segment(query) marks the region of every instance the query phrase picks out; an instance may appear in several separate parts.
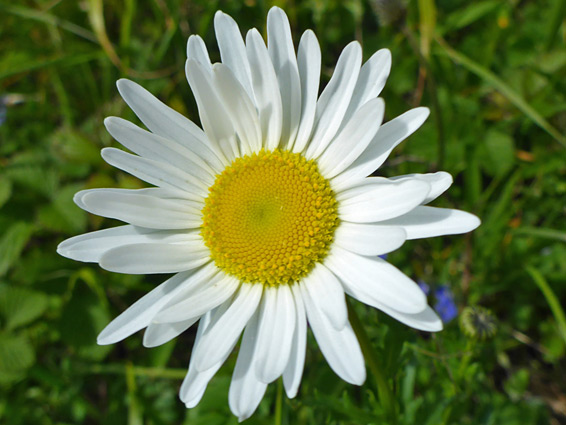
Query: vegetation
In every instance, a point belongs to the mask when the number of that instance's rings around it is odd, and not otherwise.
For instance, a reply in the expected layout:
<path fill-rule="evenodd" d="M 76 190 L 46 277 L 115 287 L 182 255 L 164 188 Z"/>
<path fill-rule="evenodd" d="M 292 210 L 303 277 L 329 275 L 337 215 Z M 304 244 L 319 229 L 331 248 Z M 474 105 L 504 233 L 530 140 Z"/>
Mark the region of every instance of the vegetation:
<path fill-rule="evenodd" d="M 194 330 L 159 348 L 143 349 L 140 333 L 114 346 L 96 346 L 96 334 L 114 317 L 166 277 L 121 275 L 59 257 L 54 250 L 67 237 L 117 224 L 86 213 L 72 203 L 73 194 L 80 189 L 98 187 L 142 188 L 143 183 L 105 164 L 98 153 L 102 147 L 118 145 L 105 131 L 102 118 L 113 114 L 138 122 L 116 91 L 115 80 L 125 77 L 135 80 L 183 114 L 198 122 L 196 106 L 184 77 L 185 43 L 191 33 L 203 36 L 214 59 L 219 59 L 211 21 L 217 8 L 234 16 L 243 31 L 254 26 L 263 32 L 267 11 L 273 2 L 287 10 L 297 42 L 304 29 L 315 29 L 323 50 L 323 80 L 327 81 L 341 49 L 353 38 L 362 42 L 365 59 L 384 46 L 393 52 L 393 70 L 384 91 L 386 121 L 416 105 L 430 106 L 432 114 L 425 126 L 401 145 L 377 174 L 388 175 L 446 170 L 455 177 L 455 185 L 434 204 L 474 212 L 484 224 L 472 234 L 410 242 L 387 258 L 408 275 L 429 285 L 432 305 L 439 292 L 453 294 L 459 317 L 447 322 L 443 332 L 432 335 L 411 330 L 378 311 L 352 301 L 383 374 L 377 382 L 370 372 L 363 387 L 348 386 L 329 369 L 310 334 L 305 371 L 298 397 L 288 401 L 279 382 L 272 385 L 250 424 L 494 424 L 517 425 L 566 423 L 566 224 L 566 3 L 562 0 L 406 0 L 213 1 L 197 0 L 125 0 L 121 2 L 40 0 L 0 1 L 0 268 L 0 422 L 8 424 L 236 424 L 226 401 L 235 355 L 212 381 L 200 406 L 188 411 L 176 396 L 187 366 Z M 482 320 L 496 323 L 491 332 L 482 332 Z M 478 320 L 466 309 L 472 307 L 483 314 Z"/>

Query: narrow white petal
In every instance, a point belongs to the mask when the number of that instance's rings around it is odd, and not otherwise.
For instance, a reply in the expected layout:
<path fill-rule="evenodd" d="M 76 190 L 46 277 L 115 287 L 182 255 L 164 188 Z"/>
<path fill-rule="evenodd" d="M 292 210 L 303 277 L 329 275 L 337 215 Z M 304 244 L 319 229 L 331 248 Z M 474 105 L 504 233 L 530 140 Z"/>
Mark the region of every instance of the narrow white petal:
<path fill-rule="evenodd" d="M 423 311 L 415 314 L 402 313 L 383 305 L 376 307 L 395 319 L 406 325 L 418 330 L 430 332 L 437 332 L 443 330 L 443 325 L 442 321 L 434 311 L 432 308 L 427 305 Z"/>
<path fill-rule="evenodd" d="M 310 30 L 306 30 L 301 38 L 298 49 L 297 58 L 301 87 L 301 115 L 299 127 L 295 142 L 293 146 L 293 151 L 297 153 L 303 152 L 311 136 L 315 118 L 317 100 L 320 81 L 321 61 L 321 49 L 315 34 Z"/>
<path fill-rule="evenodd" d="M 349 383 L 357 385 L 361 385 L 365 380 L 366 376 L 364 360 L 359 344 L 349 323 L 341 330 L 336 330 L 330 323 L 322 312 L 317 298 L 312 298 L 304 286 L 300 285 L 308 321 L 319 346 L 328 363 L 334 372 L 344 380 Z"/>
<path fill-rule="evenodd" d="M 324 263 L 340 280 L 348 292 L 352 288 L 385 305 L 405 313 L 413 314 L 421 312 L 426 307 L 426 297 L 418 285 L 396 268 L 380 258 L 371 258 L 358 255 L 334 246 Z"/>
<path fill-rule="evenodd" d="M 223 305 L 229 303 L 229 307 L 224 311 L 220 307 L 213 317 L 210 327 L 204 333 L 201 341 L 194 351 L 195 361 L 195 366 L 199 371 L 203 371 L 211 367 L 223 357 L 237 339 L 250 318 L 256 310 L 262 295 L 263 287 L 258 284 L 242 284 L 239 290 L 233 299 L 226 301 Z"/>
<path fill-rule="evenodd" d="M 256 29 L 252 29 L 247 33 L 246 42 L 246 48 L 251 70 L 253 89 L 255 96 L 256 104 L 259 114 L 264 147 L 268 150 L 272 150 L 278 147 L 281 137 L 281 133 L 283 122 L 282 102 L 280 89 L 276 74 L 266 46 L 260 34 Z"/>
<path fill-rule="evenodd" d="M 282 374 L 289 360 L 296 321 L 295 305 L 291 291 L 288 285 L 282 285 L 278 287 L 268 287 L 264 289 L 264 295 L 260 304 L 259 329 L 257 340 L 255 367 L 257 379 L 265 383 L 270 383 Z"/>
<path fill-rule="evenodd" d="M 182 333 L 195 323 L 200 318 L 196 317 L 196 318 L 180 322 L 162 324 L 164 323 L 157 323 L 153 322 L 149 324 L 145 331 L 143 339 L 143 345 L 146 347 L 156 347 L 166 343 L 173 339 Z"/>
<path fill-rule="evenodd" d="M 294 398 L 298 392 L 304 367 L 306 347 L 306 337 L 307 325 L 305 312 L 301 294 L 298 285 L 293 285 L 291 288 L 295 303 L 296 319 L 296 325 L 293 337 L 291 351 L 289 361 L 283 373 L 283 382 L 288 398 Z"/>
<path fill-rule="evenodd" d="M 197 371 L 194 365 L 194 356 L 191 356 L 188 372 L 184 379 L 180 389 L 180 399 L 186 404 L 187 408 L 195 407 L 201 399 L 209 382 L 226 360 L 228 356 L 233 349 L 236 342 L 234 340 L 234 344 L 223 359 L 212 367 L 202 372 Z M 193 347 L 197 347 L 203 332 L 204 332 L 210 323 L 213 312 L 209 312 L 200 319 L 195 341 Z"/>
<path fill-rule="evenodd" d="M 430 186 L 424 181 L 413 180 L 398 182 L 394 182 L 383 179 L 373 179 L 367 181 L 362 185 L 349 189 L 338 194 L 339 207 L 338 209 L 341 219 L 357 223 L 368 223 L 386 220 L 405 214 L 423 202 L 430 190 Z"/>
<path fill-rule="evenodd" d="M 75 195 L 75 199 L 80 199 L 81 207 L 90 213 L 124 221 L 134 225 L 154 229 L 184 229 L 197 227 L 201 225 L 201 212 L 186 202 L 176 199 L 163 199 L 140 191 L 124 189 L 93 189 L 79 192 Z"/>
<path fill-rule="evenodd" d="M 250 66 L 246 54 L 246 50 L 242 36 L 235 20 L 228 15 L 220 11 L 217 11 L 214 18 L 214 27 L 222 61 L 226 65 L 230 68 L 238 80 L 244 88 L 253 101 L 253 93 L 251 83 L 251 77 Z"/>
<path fill-rule="evenodd" d="M 340 127 L 351 98 L 357 79 L 360 70 L 362 53 L 360 44 L 356 41 L 347 45 L 344 49 L 337 62 L 333 75 L 321 95 L 317 103 L 315 121 L 312 138 L 306 152 L 307 159 L 317 158 L 331 141 Z"/>
<path fill-rule="evenodd" d="M 255 106 L 244 89 L 229 69 L 228 67 L 222 64 L 215 64 L 213 67 L 213 79 L 222 102 L 223 102 L 241 143 L 241 150 L 244 155 L 249 155 L 260 150 L 262 145 L 261 130 L 258 115 Z"/>
<path fill-rule="evenodd" d="M 231 410 L 238 418 L 240 422 L 250 417 L 257 408 L 266 391 L 267 384 L 257 379 L 254 366 L 257 347 L 258 321 L 258 313 L 256 312 L 251 318 L 245 329 L 229 389 L 229 405 Z"/>
<path fill-rule="evenodd" d="M 221 171 L 224 167 L 223 163 L 215 152 L 203 131 L 194 123 L 160 101 L 145 89 L 130 80 L 120 79 L 117 83 L 118 90 L 125 101 L 151 132 L 176 142 L 184 146 L 204 160 L 216 171 Z"/>
<path fill-rule="evenodd" d="M 187 148 L 180 144 L 142 129 L 136 126 L 130 122 L 118 117 L 108 117 L 104 121 L 107 131 L 119 142 L 128 149 L 142 157 L 160 162 L 166 164 L 193 176 L 196 180 L 200 179 L 207 186 L 211 185 L 217 172 L 200 157 Z"/>
<path fill-rule="evenodd" d="M 316 299 L 316 303 L 321 313 L 330 324 L 337 330 L 341 330 L 345 327 L 348 320 L 348 316 L 343 287 L 334 274 L 327 269 L 321 262 L 303 279 L 302 285 L 308 292 L 311 299 Z"/>
<path fill-rule="evenodd" d="M 154 321 L 161 323 L 170 323 L 192 319 L 198 317 L 228 300 L 236 291 L 240 284 L 237 278 L 222 273 L 220 279 L 215 279 L 207 285 L 194 293 L 190 296 L 176 302 L 171 302 L 155 316 Z"/>
<path fill-rule="evenodd" d="M 452 176 L 446 172 L 440 171 L 440 172 L 424 174 L 411 174 L 392 177 L 390 180 L 397 181 L 403 181 L 413 179 L 424 181 L 430 185 L 431 189 L 427 197 L 424 199 L 423 204 L 427 204 L 435 199 L 447 190 L 453 182 Z"/>
<path fill-rule="evenodd" d="M 376 256 L 388 253 L 397 249 L 404 243 L 407 238 L 405 230 L 401 227 L 392 227 L 370 224 L 353 223 L 342 221 L 336 230 L 334 237 L 335 244 L 347 250 L 361 255 L 370 256 Z"/>
<path fill-rule="evenodd" d="M 427 305 L 425 307 L 422 311 L 414 314 L 404 313 L 398 311 L 380 302 L 375 297 L 369 296 L 364 292 L 355 287 L 347 286 L 346 291 L 349 295 L 361 302 L 378 309 L 395 319 L 406 325 L 419 330 L 430 332 L 436 332 L 443 329 L 443 323 L 436 313 Z"/>
<path fill-rule="evenodd" d="M 161 231 L 142 228 L 130 225 L 126 225 L 82 234 L 68 239 L 60 243 L 56 251 L 61 255 L 77 261 L 90 262 L 99 262 L 102 255 L 110 249 L 123 245 L 145 243 L 180 243 L 201 238 L 193 231 Z"/>
<path fill-rule="evenodd" d="M 267 22 L 268 50 L 278 79 L 281 96 L 283 111 L 283 119 L 281 139 L 282 144 L 281 147 L 285 149 L 291 149 L 296 136 L 299 124 L 301 113 L 301 90 L 297 59 L 295 54 L 289 21 L 284 11 L 277 7 L 272 7 L 268 13 Z"/>
<path fill-rule="evenodd" d="M 333 179 L 332 183 L 335 190 L 341 190 L 350 186 L 378 169 L 385 161 L 393 149 L 421 126 L 429 115 L 429 109 L 424 107 L 419 107 L 408 111 L 381 126 L 374 138 L 364 152 L 351 164 L 349 168 Z"/>
<path fill-rule="evenodd" d="M 131 335 L 141 329 L 149 325 L 153 318 L 170 300 L 174 298 L 182 291 L 207 279 L 215 272 L 215 267 L 207 265 L 199 269 L 181 273 L 175 275 L 144 296 L 117 317 L 108 325 L 104 329 L 98 336 L 97 341 L 98 345 L 106 345 L 115 343 Z"/>
<path fill-rule="evenodd" d="M 199 62 L 189 59 L 186 63 L 186 75 L 194 96 L 197 103 L 201 123 L 208 138 L 219 147 L 225 159 L 230 162 L 240 155 L 238 147 L 234 128 L 225 107 L 213 85 L 212 76 L 207 73 L 205 69 Z"/>
<path fill-rule="evenodd" d="M 208 250 L 201 241 L 184 241 L 186 242 L 176 244 L 164 243 L 151 243 L 133 244 L 125 245 L 113 248 L 105 252 L 100 259 L 99 263 L 101 267 L 107 270 L 115 272 L 133 274 L 151 274 L 180 272 L 193 269 L 202 265 L 210 261 Z"/>
<path fill-rule="evenodd" d="M 362 66 L 359 75 L 349 106 L 344 118 L 344 122 L 347 122 L 360 107 L 370 100 L 378 96 L 384 87 L 391 68 L 391 52 L 387 49 L 381 49 L 372 55 L 368 61 Z"/>
<path fill-rule="evenodd" d="M 332 178 L 348 167 L 365 149 L 374 137 L 380 126 L 383 118 L 385 107 L 384 101 L 378 97 L 367 102 L 358 110 L 354 114 L 322 154 L 318 160 L 318 164 L 323 175 L 328 179 Z"/>
<path fill-rule="evenodd" d="M 188 40 L 187 47 L 187 58 L 192 59 L 200 63 L 207 72 L 212 73 L 212 66 L 206 45 L 204 41 L 200 36 L 196 35 L 191 35 Z"/>
<path fill-rule="evenodd" d="M 185 192 L 187 199 L 202 201 L 208 194 L 203 183 L 182 171 L 168 164 L 130 154 L 121 150 L 113 148 L 104 148 L 101 153 L 103 158 L 107 163 L 151 184 L 168 189 L 181 190 Z"/>
<path fill-rule="evenodd" d="M 479 218 L 472 214 L 460 210 L 440 208 L 424 206 L 420 206 L 404 215 L 381 222 L 382 225 L 402 227 L 406 231 L 408 240 L 447 235 L 466 233 L 473 230 L 479 226 L 481 222 Z"/>

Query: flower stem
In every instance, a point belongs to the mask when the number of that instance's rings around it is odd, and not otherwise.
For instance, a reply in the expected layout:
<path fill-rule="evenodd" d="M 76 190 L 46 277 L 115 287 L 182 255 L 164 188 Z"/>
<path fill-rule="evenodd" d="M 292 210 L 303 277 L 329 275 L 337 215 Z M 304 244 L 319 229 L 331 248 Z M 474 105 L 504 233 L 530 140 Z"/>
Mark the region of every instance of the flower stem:
<path fill-rule="evenodd" d="M 360 344 L 361 349 L 367 363 L 370 371 L 376 382 L 379 398 L 383 406 L 388 417 L 393 424 L 397 424 L 397 410 L 394 395 L 385 376 L 383 369 L 376 352 L 370 341 L 363 325 L 349 300 L 348 301 L 348 314 L 350 322 Z"/>
<path fill-rule="evenodd" d="M 281 425 L 282 423 L 282 415 L 283 411 L 282 407 L 283 397 L 283 386 L 282 379 L 279 379 L 277 383 L 276 403 L 275 408 L 275 421 L 274 425 Z"/>

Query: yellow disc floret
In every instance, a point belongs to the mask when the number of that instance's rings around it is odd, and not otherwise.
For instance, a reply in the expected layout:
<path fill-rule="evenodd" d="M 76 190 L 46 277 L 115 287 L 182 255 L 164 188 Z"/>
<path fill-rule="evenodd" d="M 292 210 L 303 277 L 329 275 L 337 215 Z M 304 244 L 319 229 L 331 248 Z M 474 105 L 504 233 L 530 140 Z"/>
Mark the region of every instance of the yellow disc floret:
<path fill-rule="evenodd" d="M 202 212 L 203 218 L 201 233 L 216 266 L 246 282 L 274 285 L 291 283 L 299 280 L 311 271 L 315 264 L 324 258 L 333 240 L 335 230 L 338 225 L 337 203 L 328 181 L 321 175 L 315 162 L 295 153 L 280 150 L 268 151 L 263 150 L 258 153 L 238 158 L 219 175 L 211 187 Z"/>

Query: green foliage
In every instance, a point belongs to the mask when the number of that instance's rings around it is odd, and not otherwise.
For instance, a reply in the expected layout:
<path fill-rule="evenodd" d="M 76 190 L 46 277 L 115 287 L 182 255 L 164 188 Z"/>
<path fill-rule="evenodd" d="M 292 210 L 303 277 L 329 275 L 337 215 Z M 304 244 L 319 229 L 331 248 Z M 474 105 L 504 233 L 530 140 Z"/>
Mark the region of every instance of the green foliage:
<path fill-rule="evenodd" d="M 315 30 L 323 51 L 323 84 L 327 82 L 342 47 L 354 38 L 362 42 L 365 59 L 383 46 L 392 50 L 393 71 L 382 95 L 387 104 L 386 121 L 419 104 L 431 107 L 430 121 L 395 150 L 391 158 L 376 174 L 388 176 L 445 169 L 455 177 L 455 184 L 434 205 L 472 211 L 482 219 L 482 226 L 470 235 L 411 241 L 387 259 L 409 275 L 432 286 L 450 285 L 460 312 L 467 306 L 485 307 L 497 318 L 498 328 L 493 338 L 473 339 L 461 332 L 455 319 L 440 333 L 432 335 L 413 331 L 371 308 L 352 302 L 384 373 L 381 383 L 370 375 L 362 388 L 349 385 L 335 377 L 309 334 L 305 373 L 298 396 L 294 400 L 279 399 L 278 383 L 271 385 L 257 412 L 246 424 L 470 424 L 534 425 L 566 422 L 560 403 L 566 390 L 566 349 L 564 307 L 566 296 L 566 243 L 565 211 L 566 187 L 566 3 L 562 0 L 405 1 L 388 11 L 373 0 L 262 1 L 146 0 L 65 2 L 0 0 L 0 97 L 8 109 L 0 131 L 0 424 L 237 424 L 228 407 L 227 394 L 236 355 L 232 355 L 210 384 L 200 405 L 187 411 L 176 395 L 188 363 L 194 332 L 193 328 L 161 348 L 143 349 L 140 334 L 114 346 L 97 346 L 96 336 L 110 320 L 166 277 L 120 275 L 58 257 L 55 246 L 65 238 L 116 224 L 81 211 L 71 200 L 77 190 L 95 187 L 144 187 L 142 183 L 103 163 L 99 149 L 117 145 L 104 130 L 103 117 L 114 115 L 138 121 L 117 94 L 115 80 L 124 77 L 134 79 L 171 106 L 198 123 L 198 112 L 184 76 L 186 38 L 195 32 L 204 38 L 214 61 L 219 59 L 211 21 L 218 7 L 233 16 L 244 30 L 255 26 L 264 34 L 266 12 L 274 2 L 288 12 L 296 41 L 306 28 Z M 383 383 L 389 385 L 396 411 L 390 413 L 383 403 Z M 283 401 L 274 419 L 277 401 Z"/>

